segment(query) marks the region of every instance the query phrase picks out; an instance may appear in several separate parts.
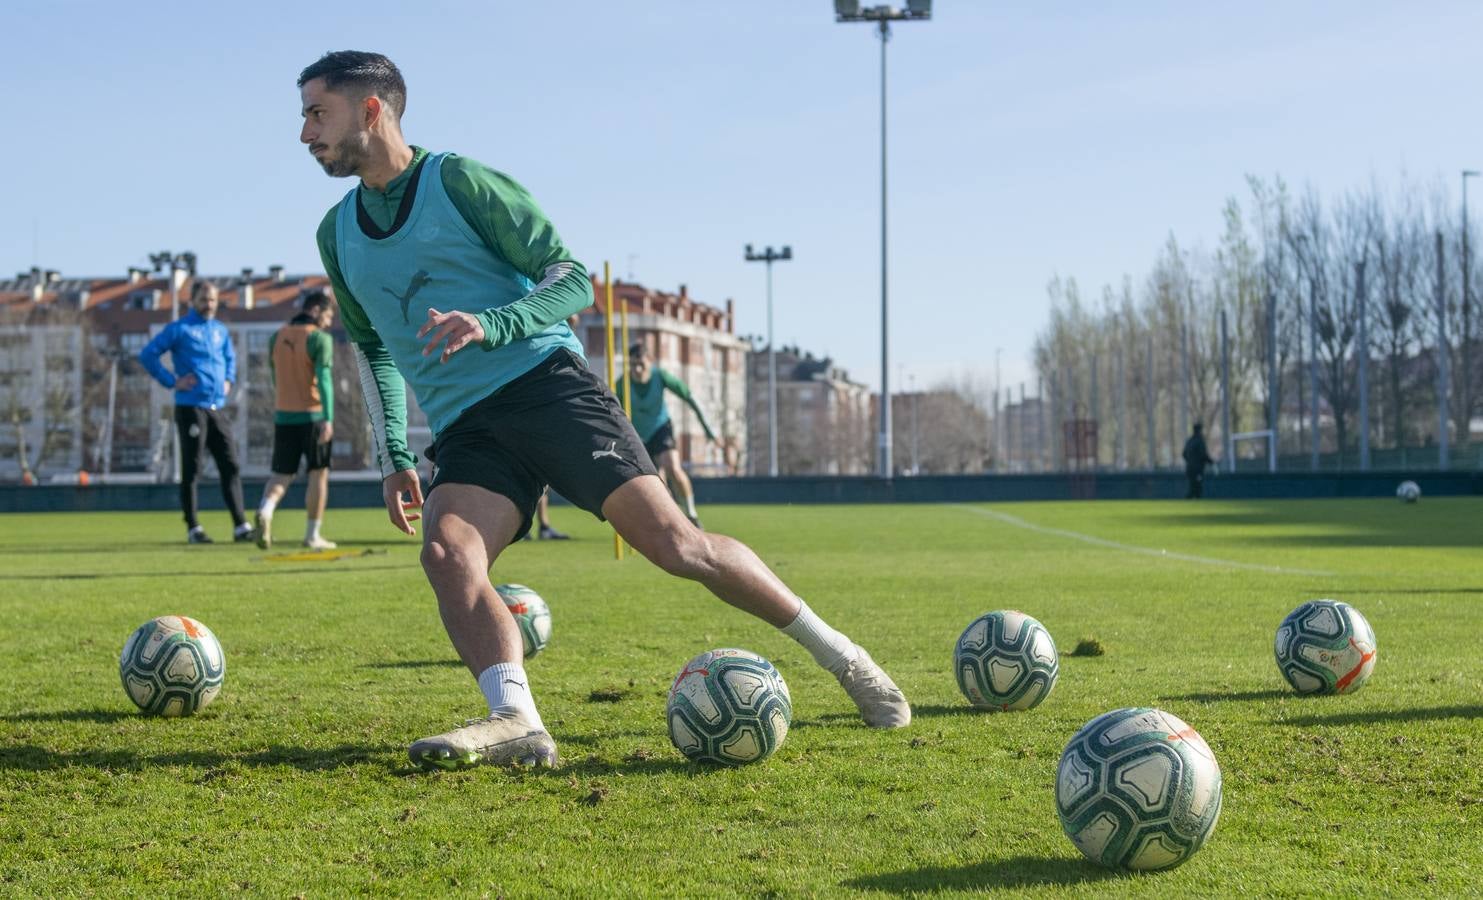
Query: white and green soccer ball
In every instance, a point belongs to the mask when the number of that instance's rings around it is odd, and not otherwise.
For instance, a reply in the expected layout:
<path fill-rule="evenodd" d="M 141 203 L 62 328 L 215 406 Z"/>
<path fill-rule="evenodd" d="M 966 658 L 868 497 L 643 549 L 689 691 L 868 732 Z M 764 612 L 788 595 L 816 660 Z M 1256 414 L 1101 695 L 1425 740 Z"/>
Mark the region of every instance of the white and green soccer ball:
<path fill-rule="evenodd" d="M 144 712 L 171 717 L 189 715 L 210 704 L 220 692 L 224 680 L 225 662 L 220 643 L 207 627 L 192 618 L 171 615 L 158 617 L 142 625 L 132 633 L 124 645 L 120 658 L 120 674 L 123 686 L 130 699 Z"/>
<path fill-rule="evenodd" d="M 1357 691 L 1371 675 L 1377 659 L 1376 639 L 1373 630 L 1363 615 L 1351 605 L 1331 599 L 1308 601 L 1291 612 L 1277 629 L 1275 641 L 1276 662 L 1284 678 L 1299 694 L 1342 694 Z"/>
<path fill-rule="evenodd" d="M 975 619 L 960 636 L 954 650 L 953 667 L 961 691 L 973 706 L 983 709 L 1004 711 L 1029 709 L 1039 704 L 1051 693 L 1057 679 L 1059 666 L 1058 653 L 1049 633 L 1039 621 L 1017 610 L 989 612 Z"/>
<path fill-rule="evenodd" d="M 1396 493 L 1397 498 L 1406 503 L 1416 503 L 1419 499 L 1421 495 L 1421 490 L 1419 486 L 1415 481 L 1407 480 L 1401 483 L 1398 487 Z"/>
<path fill-rule="evenodd" d="M 705 652 L 688 661 L 676 677 L 669 692 L 666 711 L 669 734 L 674 746 L 693 761 L 735 766 L 760 761 L 779 749 L 787 736 L 792 714 L 790 693 L 780 673 L 767 659 L 745 650 L 727 648 Z"/>
<path fill-rule="evenodd" d="M 1200 849 L 1216 827 L 1222 803 L 1222 776 L 1213 752 L 1200 735 L 1177 717 L 1157 709 L 1144 707 L 1114 710 L 1089 721 L 1068 743 L 1059 762 L 1055 791 L 1057 808 L 1064 831 L 1081 852 L 1090 859 L 1110 868 L 1133 870 L 1159 870 L 1181 865 Z"/>
<path fill-rule="evenodd" d="M 521 633 L 525 658 L 529 659 L 546 647 L 551 635 L 551 615 L 548 605 L 537 593 L 524 585 L 514 584 L 504 584 L 496 586 L 496 591 L 515 619 Z"/>

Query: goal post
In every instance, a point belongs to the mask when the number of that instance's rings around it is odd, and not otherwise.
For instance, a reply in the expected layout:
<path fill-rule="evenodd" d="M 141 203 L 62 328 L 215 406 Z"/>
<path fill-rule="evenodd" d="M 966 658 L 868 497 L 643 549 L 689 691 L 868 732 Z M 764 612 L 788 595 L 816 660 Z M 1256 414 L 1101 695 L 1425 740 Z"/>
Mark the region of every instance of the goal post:
<path fill-rule="evenodd" d="M 1274 474 L 1277 470 L 1277 450 L 1274 430 L 1269 429 L 1237 433 L 1231 435 L 1231 445 L 1233 450 L 1238 443 L 1245 440 L 1265 440 L 1267 449 L 1268 472 Z M 1235 456 L 1228 463 L 1228 471 L 1235 472 Z"/>

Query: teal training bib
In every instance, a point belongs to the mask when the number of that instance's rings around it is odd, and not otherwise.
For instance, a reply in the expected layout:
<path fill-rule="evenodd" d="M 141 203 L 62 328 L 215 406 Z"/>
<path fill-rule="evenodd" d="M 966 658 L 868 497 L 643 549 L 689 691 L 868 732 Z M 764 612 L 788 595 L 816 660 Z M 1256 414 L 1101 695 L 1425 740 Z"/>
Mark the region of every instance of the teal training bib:
<path fill-rule="evenodd" d="M 540 333 L 487 352 L 477 345 L 466 346 L 442 364 L 440 350 L 422 357 L 425 341 L 415 335 L 428 318 L 428 309 L 477 313 L 517 301 L 532 291 L 534 283 L 481 241 L 450 200 L 442 183 L 441 166 L 447 153 L 429 154 L 422 164 L 410 213 L 400 227 L 382 239 L 366 235 L 358 221 L 355 187 L 340 204 L 336 225 L 338 259 L 346 284 L 363 309 L 425 413 L 434 437 L 454 422 L 463 411 L 528 371 L 552 353 L 565 347 L 582 359 L 582 347 L 565 322 L 554 324 Z"/>

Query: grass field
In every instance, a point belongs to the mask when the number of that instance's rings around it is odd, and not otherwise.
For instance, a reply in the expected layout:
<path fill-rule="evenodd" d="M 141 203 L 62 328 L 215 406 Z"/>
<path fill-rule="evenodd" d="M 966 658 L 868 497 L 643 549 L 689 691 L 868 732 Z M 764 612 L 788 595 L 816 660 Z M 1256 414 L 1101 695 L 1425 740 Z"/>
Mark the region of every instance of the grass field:
<path fill-rule="evenodd" d="M 454 660 L 410 538 L 399 538 L 378 510 L 331 510 L 327 535 L 374 554 L 332 563 L 270 563 L 252 546 L 184 547 L 176 514 L 8 515 L 0 526 L 0 895 L 586 895 L 723 896 L 1016 892 L 1071 896 L 1471 894 L 1483 881 L 1483 501 L 1433 498 L 1411 507 L 1387 501 L 1024 504 L 995 506 L 707 507 L 706 525 L 748 541 L 822 615 L 873 651 L 911 698 L 917 718 L 907 730 L 867 730 L 840 689 L 791 640 L 635 558 L 616 564 L 604 526 L 568 508 L 554 511 L 577 541 L 516 545 L 495 568 L 496 579 L 531 584 L 553 608 L 553 642 L 529 667 L 537 699 L 565 758 L 560 770 L 419 774 L 406 763 L 406 744 L 485 711 L 473 680 Z M 1059 829 L 1052 792 L 1060 749 L 1096 713 L 1129 705 L 1158 705 L 1189 721 L 1212 745 L 1224 770 L 1225 810 L 1210 843 L 1186 866 L 1159 875 L 1118 876 L 1084 861 Z M 662 715 L 669 680 L 699 650 L 740 645 L 771 658 L 791 685 L 795 719 L 785 745 L 766 763 L 734 771 L 693 767 L 669 745 Z M 136 714 L 117 681 L 117 652 L 136 625 L 167 612 L 197 616 L 217 633 L 228 655 L 226 687 L 213 706 L 189 720 L 157 720 Z M 1026 713 L 976 714 L 959 695 L 949 666 L 955 637 L 979 612 L 1014 607 L 1040 618 L 1063 651 L 1059 684 L 1044 705 Z M 1301 698 L 1288 691 L 1271 658 L 1275 626 L 1300 601 L 1331 596 L 1357 605 L 1378 632 L 1379 664 L 1365 689 L 1345 697 Z M 1064 655 L 1089 635 L 1107 648 L 1100 658 Z M 303 513 L 282 512 L 277 532 L 294 534 Z"/>

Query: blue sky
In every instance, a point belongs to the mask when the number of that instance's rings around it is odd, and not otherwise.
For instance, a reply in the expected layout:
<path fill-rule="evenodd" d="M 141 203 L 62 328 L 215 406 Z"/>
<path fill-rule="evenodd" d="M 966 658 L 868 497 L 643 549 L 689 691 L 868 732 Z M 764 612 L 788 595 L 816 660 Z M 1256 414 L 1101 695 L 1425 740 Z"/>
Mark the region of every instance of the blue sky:
<path fill-rule="evenodd" d="M 84 3 L 62 1 L 0 11 L 7 130 L 0 161 L 13 180 L 0 211 L 0 272 L 40 265 L 72 275 L 120 274 L 155 249 L 194 250 L 212 274 L 282 263 L 292 271 L 319 271 L 313 229 L 350 183 L 326 178 L 298 142 L 297 71 L 327 49 L 379 49 L 398 63 L 410 83 L 405 129 L 411 141 L 472 156 L 511 174 L 530 188 L 580 260 L 668 291 L 683 283 L 702 302 L 737 301 L 740 333 L 765 330 L 764 267 L 742 261 L 743 244 L 792 244 L 796 258 L 775 268 L 776 337 L 836 357 L 858 380 L 879 384 L 878 45 L 870 26 L 834 24 L 830 0 L 762 0 L 748 4 L 670 0 L 285 4 Z M 1214 244 L 1226 197 L 1244 194 L 1246 173 L 1277 174 L 1330 196 L 1371 182 L 1438 181 L 1455 191 L 1458 169 L 1483 166 L 1476 42 L 1483 29 L 1483 3 L 1046 3 L 937 0 L 934 21 L 898 25 L 890 50 L 892 378 L 914 372 L 918 385 L 966 371 L 990 378 L 999 347 L 1006 384 L 1027 376 L 1033 336 L 1045 320 L 1047 280 L 1074 275 L 1088 292 L 1144 272 L 1170 231 L 1188 245 Z"/>

